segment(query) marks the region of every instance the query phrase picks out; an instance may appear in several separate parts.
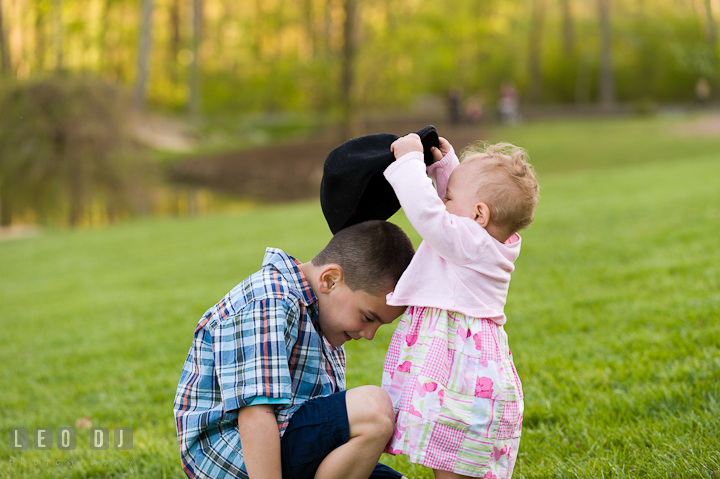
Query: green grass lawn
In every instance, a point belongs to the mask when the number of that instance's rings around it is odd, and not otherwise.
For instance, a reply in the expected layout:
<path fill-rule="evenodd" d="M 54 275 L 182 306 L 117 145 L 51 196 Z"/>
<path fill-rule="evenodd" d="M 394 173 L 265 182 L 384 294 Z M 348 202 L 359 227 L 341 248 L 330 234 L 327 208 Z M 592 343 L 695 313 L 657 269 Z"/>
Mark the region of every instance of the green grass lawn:
<path fill-rule="evenodd" d="M 524 233 L 524 246 L 510 290 L 506 327 L 527 400 L 523 436 L 515 477 L 619 477 L 718 478 L 720 468 L 720 139 L 675 135 L 683 119 L 632 119 L 554 122 L 493 131 L 493 138 L 514 141 L 528 149 L 541 175 L 542 197 L 533 226 Z M 247 275 L 259 268 L 265 246 L 281 247 L 302 260 L 308 260 L 330 239 L 317 202 L 305 202 L 188 219 L 145 219 L 96 230 L 47 232 L 37 238 L 0 242 L 0 382 L 0 478 L 182 477 L 171 409 L 176 386 L 196 323 L 204 311 Z M 99 427 L 133 427 L 133 450 L 90 451 L 89 431 L 79 430 L 76 450 L 11 451 L 10 427 L 70 427 L 85 416 Z M 348 344 L 348 387 L 379 383 L 383 358 L 393 329 L 385 326 L 374 341 Z M 431 471 L 408 464 L 402 457 L 385 457 L 388 463 L 415 478 L 432 478 Z M 419 240 L 401 214 L 394 219 Z"/>

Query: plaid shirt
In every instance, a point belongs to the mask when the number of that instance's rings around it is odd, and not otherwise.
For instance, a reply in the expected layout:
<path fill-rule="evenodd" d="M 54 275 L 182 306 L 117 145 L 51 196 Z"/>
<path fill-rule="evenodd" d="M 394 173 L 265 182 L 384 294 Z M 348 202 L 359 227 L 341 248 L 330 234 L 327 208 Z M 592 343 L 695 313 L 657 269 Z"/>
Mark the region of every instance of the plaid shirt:
<path fill-rule="evenodd" d="M 319 330 L 317 299 L 308 282 L 298 268 L 299 262 L 279 249 L 267 248 L 262 269 L 244 280 L 204 314 L 196 328 L 193 342 L 183 368 L 174 403 L 177 431 L 183 467 L 188 477 L 247 477 L 237 428 L 238 410 L 259 396 L 287 402 L 274 408 L 281 437 L 294 413 L 306 400 L 340 391 L 345 388 L 345 353 L 342 347 L 336 348 L 330 345 Z"/>

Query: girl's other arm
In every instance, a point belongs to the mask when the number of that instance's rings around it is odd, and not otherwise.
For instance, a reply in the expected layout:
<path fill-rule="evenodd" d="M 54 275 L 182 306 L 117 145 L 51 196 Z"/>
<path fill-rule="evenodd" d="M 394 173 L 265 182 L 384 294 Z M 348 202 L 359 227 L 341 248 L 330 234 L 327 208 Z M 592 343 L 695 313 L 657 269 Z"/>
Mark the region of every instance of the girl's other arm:
<path fill-rule="evenodd" d="M 433 148 L 433 154 L 435 162 L 431 166 L 427 167 L 427 173 L 429 174 L 436 186 L 438 196 L 441 198 L 445 197 L 447 185 L 450 175 L 455 168 L 459 165 L 459 161 L 451 144 L 444 138 L 440 137 L 440 149 Z"/>

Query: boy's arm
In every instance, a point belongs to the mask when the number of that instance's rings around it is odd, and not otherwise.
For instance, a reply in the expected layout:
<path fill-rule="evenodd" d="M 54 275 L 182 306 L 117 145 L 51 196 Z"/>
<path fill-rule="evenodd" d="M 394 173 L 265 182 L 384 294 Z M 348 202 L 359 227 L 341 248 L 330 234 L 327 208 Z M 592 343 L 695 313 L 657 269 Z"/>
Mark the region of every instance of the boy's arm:
<path fill-rule="evenodd" d="M 277 404 L 251 404 L 261 396 L 265 402 L 283 400 L 290 402 L 292 396 L 290 371 L 288 365 L 286 336 L 287 326 L 298 314 L 296 306 L 291 302 L 277 298 L 262 298 L 250 302 L 223 321 L 219 322 L 213 333 L 213 350 L 215 374 L 220 388 L 224 409 L 238 412 L 238 429 L 241 439 L 242 453 L 251 478 L 281 477 L 280 440 L 279 431 L 274 409 Z"/>
<path fill-rule="evenodd" d="M 245 464 L 250 479 L 262 478 L 281 479 L 282 475 L 280 447 L 280 438 L 273 405 L 269 404 L 242 407 L 238 412 L 238 426 Z"/>

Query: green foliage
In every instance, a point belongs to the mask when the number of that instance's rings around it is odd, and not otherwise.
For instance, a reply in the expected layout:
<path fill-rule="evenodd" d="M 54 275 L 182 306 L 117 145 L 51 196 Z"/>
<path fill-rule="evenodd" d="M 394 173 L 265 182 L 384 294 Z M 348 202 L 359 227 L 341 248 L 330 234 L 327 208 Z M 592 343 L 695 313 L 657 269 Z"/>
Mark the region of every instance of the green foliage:
<path fill-rule="evenodd" d="M 355 60 L 355 97 L 361 108 L 406 107 L 420 94 L 443 94 L 453 87 L 463 88 L 467 95 L 481 95 L 492 106 L 503 81 L 514 81 L 525 98 L 529 88 L 528 65 L 532 0 L 463 0 L 424 2 L 415 0 L 369 1 L 358 2 L 357 49 Z M 339 100 L 343 39 L 344 1 L 273 2 L 205 0 L 200 51 L 202 102 L 205 113 L 252 112 L 267 110 L 337 110 Z M 688 102 L 694 99 L 694 86 L 700 75 L 710 79 L 714 89 L 718 89 L 718 47 L 707 43 L 705 32 L 708 18 L 700 2 L 616 0 L 611 3 L 613 54 L 617 96 L 620 101 Z M 141 2 L 126 0 L 64 0 L 61 4 L 64 40 L 62 45 L 55 44 L 53 3 L 44 0 L 32 2 L 24 14 L 3 4 L 11 49 L 23 53 L 14 59 L 13 72 L 19 78 L 35 77 L 55 68 L 55 52 L 63 50 L 64 68 L 71 71 L 90 71 L 109 80 L 128 85 L 135 80 Z M 542 30 L 539 36 L 542 77 L 542 103 L 596 102 L 598 92 L 599 45 L 597 3 L 569 0 L 574 44 L 568 52 L 563 42 L 563 18 L 557 2 L 544 2 Z M 153 107 L 176 112 L 187 108 L 192 51 L 192 4 L 168 0 L 156 0 L 152 29 L 151 76 L 148 90 Z"/>
<path fill-rule="evenodd" d="M 542 197 L 534 224 L 526 232 L 510 291 L 506 329 L 525 391 L 526 413 L 516 478 L 577 477 L 678 477 L 715 478 L 720 472 L 720 322 L 720 251 L 716 246 L 720 228 L 720 191 L 713 179 L 720 175 L 720 158 L 716 144 L 683 133 L 677 121 L 650 119 L 625 121 L 561 122 L 494 131 L 494 138 L 515 141 L 528 149 L 541 177 Z M 71 425 L 86 415 L 98 426 L 135 428 L 135 448 L 131 451 L 89 451 L 87 431 L 80 431 L 77 451 L 9 451 L 9 440 L 0 440 L 0 478 L 182 477 L 171 409 L 174 392 L 195 326 L 202 313 L 245 276 L 259 268 L 265 246 L 281 247 L 307 262 L 331 237 L 316 201 L 180 220 L 140 220 L 95 231 L 48 231 L 39 238 L 0 242 L 0 327 L 0 356 L 3 393 L 0 397 L 0 432 L 9 438 L 9 428 Z M 381 327 L 374 342 L 353 342 L 347 345 L 349 387 L 378 383 L 392 327 Z M 382 459 L 414 478 L 432 478 L 431 471 L 408 464 L 404 458 L 387 456 Z M 393 219 L 420 241 L 401 213 Z M 663 154 L 662 149 L 675 142 L 675 149 Z"/>
<path fill-rule="evenodd" d="M 11 85 L 0 92 L 0 178 L 0 192 L 3 204 L 3 223 L 9 223 L 7 215 L 32 210 L 42 219 L 67 211 L 69 224 L 74 225 L 80 222 L 93 201 L 102 201 L 112 216 L 121 214 L 132 207 L 131 198 L 138 199 L 139 181 L 131 177 L 142 172 L 137 149 L 133 147 L 128 129 L 129 103 L 124 94 L 114 86 L 86 77 L 62 77 L 36 78 L 35 80 Z"/>

